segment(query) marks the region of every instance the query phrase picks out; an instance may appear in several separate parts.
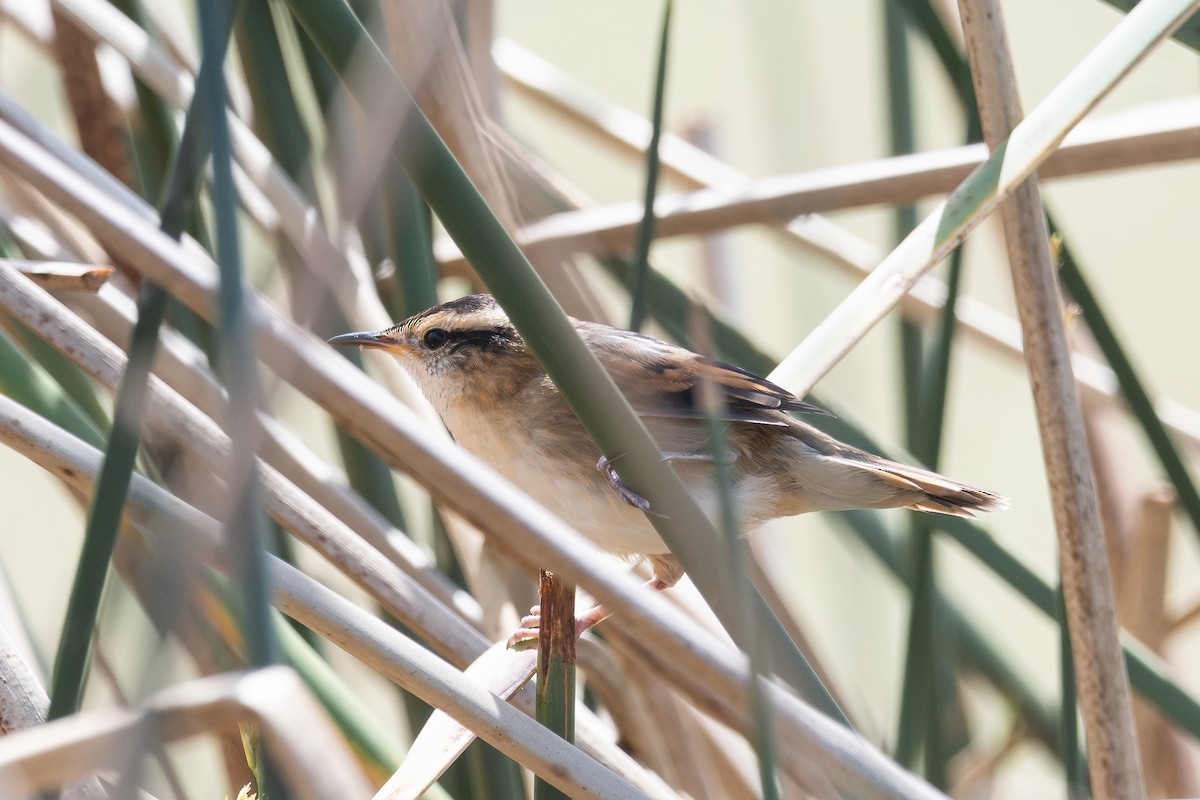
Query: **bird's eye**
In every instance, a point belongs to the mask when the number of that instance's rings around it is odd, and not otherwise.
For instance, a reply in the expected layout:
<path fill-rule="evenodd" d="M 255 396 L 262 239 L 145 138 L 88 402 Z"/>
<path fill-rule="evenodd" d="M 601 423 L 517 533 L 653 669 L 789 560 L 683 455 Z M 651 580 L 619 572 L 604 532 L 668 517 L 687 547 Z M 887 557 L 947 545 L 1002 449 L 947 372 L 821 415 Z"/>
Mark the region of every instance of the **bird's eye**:
<path fill-rule="evenodd" d="M 432 350 L 441 347 L 449 338 L 449 334 L 444 329 L 438 328 L 433 328 L 424 335 L 423 340 L 425 346 Z"/>

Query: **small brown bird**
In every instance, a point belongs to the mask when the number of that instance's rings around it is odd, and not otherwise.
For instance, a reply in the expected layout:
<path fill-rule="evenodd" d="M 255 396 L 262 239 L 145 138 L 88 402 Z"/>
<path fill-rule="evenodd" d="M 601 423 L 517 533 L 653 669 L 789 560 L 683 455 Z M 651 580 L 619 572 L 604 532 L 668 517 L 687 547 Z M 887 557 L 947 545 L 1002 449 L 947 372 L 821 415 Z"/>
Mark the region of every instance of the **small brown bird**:
<path fill-rule="evenodd" d="M 841 442 L 793 417 L 792 413 L 825 413 L 767 380 L 735 366 L 650 337 L 591 322 L 571 321 L 644 421 L 662 451 L 706 512 L 716 514 L 718 498 L 714 480 L 709 428 L 699 401 L 702 384 L 718 386 L 738 510 L 749 531 L 770 519 L 815 511 L 902 507 L 967 517 L 1006 506 L 1006 499 L 929 471 L 889 461 Z M 480 293 L 425 310 L 384 331 L 333 336 L 330 344 L 384 350 L 398 357 L 440 415 L 456 440 L 609 552 L 647 558 L 654 567 L 654 588 L 670 588 L 683 571 L 645 516 L 646 503 L 622 484 L 495 299 Z M 602 612 L 581 619 L 581 628 L 600 620 Z"/>

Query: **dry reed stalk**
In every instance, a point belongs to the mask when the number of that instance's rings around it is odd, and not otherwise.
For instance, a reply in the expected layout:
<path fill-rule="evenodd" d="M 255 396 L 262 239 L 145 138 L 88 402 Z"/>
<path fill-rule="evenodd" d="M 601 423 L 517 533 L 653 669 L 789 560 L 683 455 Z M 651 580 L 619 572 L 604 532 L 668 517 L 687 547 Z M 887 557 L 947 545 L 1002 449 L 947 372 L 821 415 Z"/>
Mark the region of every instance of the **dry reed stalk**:
<path fill-rule="evenodd" d="M 1086 729 L 1092 790 L 1100 800 L 1135 800 L 1146 795 L 1133 727 L 1131 695 L 1125 669 L 1083 420 L 1076 393 L 1062 317 L 1062 306 L 1049 247 L 1049 236 L 1036 180 L 1033 176 L 1014 189 L 1012 195 L 1000 205 L 1030 375 L 1059 540 L 1060 571 L 1080 702 Z M 1022 117 L 1000 8 L 991 0 L 960 0 L 960 9 L 985 138 L 993 153 L 1003 144 Z"/>
<path fill-rule="evenodd" d="M 54 29 L 53 45 L 83 151 L 124 184 L 132 186 L 135 178 L 124 133 L 124 116 L 117 104 L 110 98 L 105 88 L 97 61 L 95 42 L 72 18 L 51 6 Z"/>
<path fill-rule="evenodd" d="M 82 713 L 0 739 L 0 782 L 8 789 L 23 792 L 54 789 L 99 770 L 120 768 L 139 755 L 138 747 L 151 737 L 159 741 L 171 741 L 236 726 L 249 717 L 261 727 L 264 741 L 275 760 L 291 794 L 304 800 L 343 796 L 364 797 L 369 793 L 369 785 L 348 748 L 299 677 L 288 668 L 272 667 L 252 672 L 201 678 L 165 689 L 146 701 L 139 710 L 107 710 Z"/>
<path fill-rule="evenodd" d="M 40 286 L 48 291 L 60 291 L 97 292 L 107 281 L 114 271 L 113 267 L 102 265 L 93 265 L 65 262 L 31 261 L 22 261 L 6 260 L 9 264 L 23 273 Z"/>
<path fill-rule="evenodd" d="M 1176 493 L 1170 485 L 1164 484 L 1143 494 L 1138 520 L 1132 536 L 1118 596 L 1119 609 L 1124 626 L 1130 633 L 1154 652 L 1165 658 L 1170 630 L 1166 605 L 1172 531 L 1172 516 L 1176 506 Z M 1173 797 L 1194 796 L 1198 791 L 1194 766 L 1178 740 L 1180 735 L 1157 711 L 1141 698 L 1134 698 L 1134 717 L 1150 796 Z"/>
<path fill-rule="evenodd" d="M 725 183 L 697 191 L 662 195 L 656 200 L 657 238 L 711 233 L 726 228 L 751 224 L 783 224 L 803 215 L 888 203 L 905 204 L 953 190 L 986 158 L 986 150 L 976 145 L 941 151 L 890 158 L 730 184 Z M 1070 139 L 1066 155 L 1050 156 L 1038 172 L 1044 177 L 1063 177 L 1117 168 L 1193 158 L 1200 154 L 1196 132 L 1200 124 L 1200 102 L 1163 108 L 1138 130 L 1130 132 L 1127 121 L 1119 120 L 1113 133 L 1090 142 L 1087 130 Z M 625 252 L 631 247 L 642 212 L 638 202 L 623 203 L 558 214 L 526 226 L 516 233 L 517 240 L 531 255 L 543 251 L 561 255 L 582 251 L 598 255 Z M 462 257 L 452 242 L 442 239 L 434 249 L 444 269 L 458 269 Z"/>
<path fill-rule="evenodd" d="M 629 778 L 616 778 L 618 774 L 629 775 L 635 783 L 643 780 L 638 767 L 616 752 L 617 774 L 597 767 L 595 756 L 586 757 L 472 680 L 464 680 L 458 671 L 424 647 L 287 564 L 271 556 L 271 576 L 276 606 L 398 685 L 439 708 L 447 708 L 460 719 L 467 720 L 473 731 L 525 766 L 577 786 L 580 780 L 603 788 L 626 787 L 613 796 L 667 797 L 658 792 L 630 790 Z M 226 554 L 219 544 L 219 527 L 216 521 L 136 473 L 130 487 L 128 515 L 132 523 L 166 536 L 164 540 L 190 562 L 224 570 Z M 102 456 L 96 450 L 0 395 L 0 441 L 34 461 L 63 481 L 87 493 L 92 488 Z M 614 748 L 594 735 L 592 728 L 590 753 L 607 754 Z M 585 792 L 580 796 L 605 796 Z"/>
<path fill-rule="evenodd" d="M 506 168 L 506 154 L 497 142 L 503 138 L 496 116 L 500 107 L 497 79 L 480 83 L 478 77 L 496 69 L 487 47 L 478 42 L 464 42 L 454 15 L 446 3 L 406 2 L 380 5 L 393 58 L 420 106 L 490 206 L 511 233 L 524 222 L 517 200 L 514 177 Z M 577 315 L 597 309 L 578 267 L 568 261 L 552 257 L 533 260 L 538 272 L 568 312 Z M 474 3 L 465 13 L 468 22 L 487 29 L 488 4 Z M 476 64 L 471 57 L 484 57 Z"/>

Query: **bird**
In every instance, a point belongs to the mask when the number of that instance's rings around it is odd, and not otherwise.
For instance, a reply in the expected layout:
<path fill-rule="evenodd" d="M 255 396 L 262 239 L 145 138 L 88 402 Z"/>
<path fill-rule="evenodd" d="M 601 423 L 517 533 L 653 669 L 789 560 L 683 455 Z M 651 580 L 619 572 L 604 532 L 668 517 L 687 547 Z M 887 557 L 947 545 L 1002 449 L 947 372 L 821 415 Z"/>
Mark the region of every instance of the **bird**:
<path fill-rule="evenodd" d="M 744 533 L 772 519 L 810 512 L 901 507 L 963 517 L 1007 507 L 1004 497 L 930 471 L 888 460 L 833 438 L 796 416 L 829 413 L 748 370 L 646 335 L 572 318 L 571 324 L 611 376 L 703 510 L 713 519 L 719 510 L 720 494 L 716 481 L 710 410 L 701 396 L 715 386 L 720 403 L 715 413 L 724 426 L 723 451 Z M 647 518 L 649 504 L 624 485 L 497 301 L 489 294 L 474 294 L 426 309 L 383 331 L 347 333 L 327 340 L 333 346 L 381 350 L 397 358 L 441 417 L 456 442 L 512 481 L 603 549 L 632 560 L 646 559 L 654 569 L 650 587 L 661 590 L 675 586 L 684 571 Z M 608 614 L 599 606 L 576 620 L 579 633 Z M 536 632 L 536 615 L 530 613 L 514 641 Z"/>

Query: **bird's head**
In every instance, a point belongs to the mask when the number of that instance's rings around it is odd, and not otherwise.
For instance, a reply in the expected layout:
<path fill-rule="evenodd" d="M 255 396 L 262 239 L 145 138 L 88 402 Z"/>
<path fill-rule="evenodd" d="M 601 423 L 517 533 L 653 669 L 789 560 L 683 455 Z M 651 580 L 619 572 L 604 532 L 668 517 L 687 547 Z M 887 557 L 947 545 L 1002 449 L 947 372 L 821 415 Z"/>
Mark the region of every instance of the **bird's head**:
<path fill-rule="evenodd" d="M 477 390 L 477 377 L 489 375 L 488 385 L 502 386 L 506 372 L 523 374 L 534 361 L 527 351 L 523 340 L 497 302 L 488 293 L 469 296 L 430 308 L 382 331 L 343 334 L 327 340 L 334 346 L 384 350 L 397 357 L 432 401 L 451 393 Z"/>

